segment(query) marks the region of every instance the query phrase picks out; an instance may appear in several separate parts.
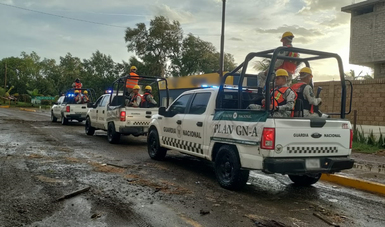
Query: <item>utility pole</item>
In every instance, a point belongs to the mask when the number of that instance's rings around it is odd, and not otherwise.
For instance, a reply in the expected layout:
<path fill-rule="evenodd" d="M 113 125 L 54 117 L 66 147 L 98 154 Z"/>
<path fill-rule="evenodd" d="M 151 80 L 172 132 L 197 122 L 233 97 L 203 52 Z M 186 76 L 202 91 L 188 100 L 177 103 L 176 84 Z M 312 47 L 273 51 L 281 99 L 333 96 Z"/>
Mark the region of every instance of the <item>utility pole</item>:
<path fill-rule="evenodd" d="M 4 84 L 5 82 L 4 87 L 6 90 L 7 86 L 6 88 L 7 82 L 7 62 L 5 62 L 5 80 Z"/>
<path fill-rule="evenodd" d="M 222 0 L 223 5 L 222 8 L 222 22 L 221 39 L 220 56 L 220 63 L 219 76 L 221 77 L 223 76 L 224 66 L 224 41 L 225 23 L 225 12 L 226 0 Z"/>

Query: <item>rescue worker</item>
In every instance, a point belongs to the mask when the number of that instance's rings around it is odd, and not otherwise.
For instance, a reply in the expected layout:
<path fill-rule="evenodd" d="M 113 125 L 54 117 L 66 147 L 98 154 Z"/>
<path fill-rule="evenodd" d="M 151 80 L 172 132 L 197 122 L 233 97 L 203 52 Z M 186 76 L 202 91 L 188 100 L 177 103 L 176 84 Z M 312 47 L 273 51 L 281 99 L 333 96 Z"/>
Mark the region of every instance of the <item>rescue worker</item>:
<path fill-rule="evenodd" d="M 133 90 L 134 86 L 138 85 L 138 82 L 139 76 L 140 75 L 136 74 L 137 69 L 136 66 L 131 66 L 130 70 L 130 74 L 128 75 L 132 76 L 126 80 L 126 88 L 128 93 L 130 94 Z"/>
<path fill-rule="evenodd" d="M 142 97 L 139 93 L 140 88 L 139 85 L 135 85 L 133 88 L 132 92 L 129 97 L 128 101 L 127 106 L 132 107 L 140 107 L 142 101 Z"/>
<path fill-rule="evenodd" d="M 303 104 L 303 113 L 304 117 L 319 117 L 319 114 L 314 112 L 314 106 L 318 106 L 321 104 L 322 100 L 321 98 L 316 98 L 314 94 L 312 86 L 310 85 L 311 83 L 312 77 L 313 79 L 312 71 L 309 67 L 305 67 L 300 70 L 299 78 L 300 80 L 301 81 L 291 86 L 292 89 L 297 93 L 298 99 L 302 100 Z"/>
<path fill-rule="evenodd" d="M 76 89 L 81 89 L 82 87 L 82 83 L 81 83 L 79 78 L 76 78 L 73 84 L 72 85 L 73 88 Z"/>
<path fill-rule="evenodd" d="M 151 92 L 152 92 L 152 87 L 148 85 L 145 88 L 145 93 L 144 93 L 142 102 L 141 106 L 145 108 L 149 108 L 154 107 L 158 104 L 157 103 L 154 98 Z"/>
<path fill-rule="evenodd" d="M 273 117 L 291 117 L 295 102 L 296 96 L 295 92 L 287 85 L 289 76 L 287 71 L 283 69 L 278 69 L 276 72 L 275 83 L 275 87 L 271 94 L 272 98 L 272 101 L 269 109 L 274 109 Z M 248 108 L 251 109 L 255 109 L 260 110 L 265 104 L 265 100 L 262 100 L 262 106 L 255 104 L 250 104 Z"/>
<path fill-rule="evenodd" d="M 80 90 L 76 90 L 74 91 L 75 95 L 75 98 L 74 99 L 76 104 L 80 104 L 82 101 L 82 97 L 79 91 Z"/>
<path fill-rule="evenodd" d="M 292 75 L 294 74 L 299 62 L 289 60 L 277 59 L 276 63 L 275 64 L 275 70 L 281 69 L 285 69 L 288 73 L 289 77 L 289 81 L 290 83 L 292 79 Z M 294 36 L 292 32 L 288 31 L 284 33 L 283 33 L 280 41 L 282 42 L 282 46 L 289 47 L 293 47 L 292 43 Z M 283 51 L 278 54 L 280 55 L 294 57 L 299 57 L 299 53 L 286 51 Z"/>
<path fill-rule="evenodd" d="M 82 99 L 83 103 L 87 103 L 91 101 L 90 100 L 88 96 L 88 92 L 86 89 L 83 93 L 83 98 L 82 96 L 83 101 Z"/>
<path fill-rule="evenodd" d="M 279 69 L 284 69 L 288 72 L 289 78 L 287 83 L 290 84 L 292 79 L 292 75 L 294 74 L 299 62 L 292 61 L 280 59 L 277 59 L 275 63 L 274 68 L 275 71 Z M 288 32 L 283 33 L 280 41 L 282 42 L 282 46 L 291 47 L 293 47 L 292 43 L 294 36 L 292 32 L 288 31 Z M 263 72 L 261 72 L 257 75 L 258 81 L 258 86 L 264 89 L 266 80 L 267 75 L 267 70 Z M 299 57 L 299 53 L 285 51 L 281 51 L 278 55 L 284 56 Z"/>

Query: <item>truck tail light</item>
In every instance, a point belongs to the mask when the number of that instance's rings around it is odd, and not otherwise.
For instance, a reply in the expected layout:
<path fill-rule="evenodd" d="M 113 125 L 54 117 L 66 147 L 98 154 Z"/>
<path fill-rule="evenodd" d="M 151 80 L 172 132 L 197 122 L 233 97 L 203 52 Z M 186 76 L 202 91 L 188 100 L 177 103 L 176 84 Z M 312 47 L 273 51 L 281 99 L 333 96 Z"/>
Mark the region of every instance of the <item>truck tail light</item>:
<path fill-rule="evenodd" d="M 66 106 L 66 112 L 70 112 L 70 106 Z"/>
<path fill-rule="evenodd" d="M 350 140 L 349 149 L 352 149 L 353 137 L 353 131 L 354 130 L 350 129 Z"/>
<path fill-rule="evenodd" d="M 125 111 L 121 111 L 120 114 L 120 121 L 126 121 L 126 112 Z"/>
<path fill-rule="evenodd" d="M 261 149 L 273 150 L 275 147 L 275 128 L 264 128 L 262 133 L 261 144 Z"/>

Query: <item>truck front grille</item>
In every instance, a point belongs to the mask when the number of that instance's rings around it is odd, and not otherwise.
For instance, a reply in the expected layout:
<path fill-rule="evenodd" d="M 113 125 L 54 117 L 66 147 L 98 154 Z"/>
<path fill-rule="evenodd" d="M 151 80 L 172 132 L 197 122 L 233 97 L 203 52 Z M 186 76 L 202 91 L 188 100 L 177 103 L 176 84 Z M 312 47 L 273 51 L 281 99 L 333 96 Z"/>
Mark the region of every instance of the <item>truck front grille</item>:
<path fill-rule="evenodd" d="M 291 147 L 287 147 L 287 152 L 290 154 L 315 154 L 334 153 L 338 153 L 338 148 L 336 147 L 324 146 L 326 147 L 302 147 L 295 146 Z"/>

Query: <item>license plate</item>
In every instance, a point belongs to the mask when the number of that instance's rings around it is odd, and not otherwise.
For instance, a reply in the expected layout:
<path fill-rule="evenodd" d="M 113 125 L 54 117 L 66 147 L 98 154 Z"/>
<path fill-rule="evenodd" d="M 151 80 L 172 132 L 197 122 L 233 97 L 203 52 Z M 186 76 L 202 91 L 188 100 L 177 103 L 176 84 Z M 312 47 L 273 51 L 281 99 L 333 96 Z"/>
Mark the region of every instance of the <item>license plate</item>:
<path fill-rule="evenodd" d="M 320 168 L 320 160 L 318 159 L 306 159 L 305 161 L 306 169 L 316 169 Z"/>

